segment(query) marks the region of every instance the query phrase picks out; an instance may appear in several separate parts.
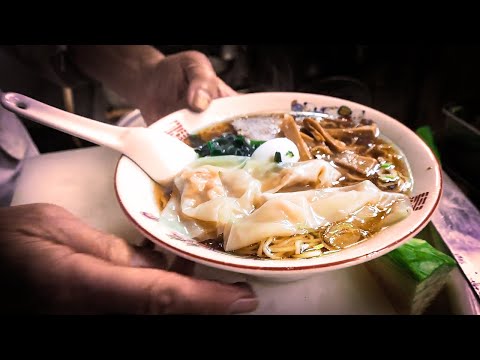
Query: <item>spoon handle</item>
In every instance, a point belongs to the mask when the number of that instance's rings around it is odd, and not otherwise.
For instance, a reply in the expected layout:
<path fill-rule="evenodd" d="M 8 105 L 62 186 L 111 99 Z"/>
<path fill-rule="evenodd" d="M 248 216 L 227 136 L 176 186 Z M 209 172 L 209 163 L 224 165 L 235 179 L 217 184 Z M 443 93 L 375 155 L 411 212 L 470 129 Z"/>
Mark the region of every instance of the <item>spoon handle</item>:
<path fill-rule="evenodd" d="M 123 139 L 128 129 L 116 126 L 110 125 L 61 110 L 20 94 L 11 92 L 3 95 L 1 101 L 5 108 L 21 116 L 42 124 L 102 146 L 108 147 L 118 151 L 123 151 Z"/>

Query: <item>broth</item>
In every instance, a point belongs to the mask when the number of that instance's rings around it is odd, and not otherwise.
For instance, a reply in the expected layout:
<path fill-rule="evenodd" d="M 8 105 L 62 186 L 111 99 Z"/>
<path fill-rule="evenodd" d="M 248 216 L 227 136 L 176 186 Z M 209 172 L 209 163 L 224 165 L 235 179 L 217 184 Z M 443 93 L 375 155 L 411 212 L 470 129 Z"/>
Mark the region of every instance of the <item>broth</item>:
<path fill-rule="evenodd" d="M 385 220 L 391 213 L 409 207 L 404 204 L 413 187 L 413 182 L 408 164 L 404 156 L 391 141 L 380 135 L 375 123 L 366 119 L 355 121 L 348 117 L 319 119 L 280 113 L 258 114 L 233 118 L 206 128 L 187 138 L 185 142 L 196 149 L 200 156 L 231 155 L 250 156 L 260 144 L 274 138 L 285 137 L 293 141 L 300 150 L 301 162 L 321 159 L 341 174 L 329 187 L 341 190 L 347 187 L 361 186 L 370 191 L 365 181 L 371 181 L 383 193 L 402 194 L 401 201 L 393 200 L 381 207 L 371 203 L 365 204 L 346 217 L 328 222 L 318 227 L 305 229 L 294 235 L 284 236 L 269 236 L 256 243 L 230 251 L 238 255 L 277 259 L 290 258 L 308 258 L 335 252 L 366 240 L 372 235 L 385 227 Z M 223 236 L 215 234 L 215 223 L 204 219 L 204 214 L 197 214 L 193 217 L 185 215 L 176 217 L 190 222 L 194 221 L 196 228 L 204 228 L 203 238 L 197 239 L 205 245 L 219 251 L 226 251 Z M 183 182 L 195 188 L 199 180 L 203 184 L 198 188 L 199 192 L 209 191 L 220 183 L 220 172 L 209 174 L 206 169 L 203 173 L 194 173 L 195 181 L 186 176 Z M 275 191 L 278 195 L 317 189 L 316 183 L 303 183 L 299 185 L 294 184 Z M 155 184 L 155 193 L 160 209 L 164 209 L 172 192 Z M 251 203 L 253 207 L 247 218 L 262 208 L 262 204 Z M 175 207 L 180 209 L 180 202 Z"/>

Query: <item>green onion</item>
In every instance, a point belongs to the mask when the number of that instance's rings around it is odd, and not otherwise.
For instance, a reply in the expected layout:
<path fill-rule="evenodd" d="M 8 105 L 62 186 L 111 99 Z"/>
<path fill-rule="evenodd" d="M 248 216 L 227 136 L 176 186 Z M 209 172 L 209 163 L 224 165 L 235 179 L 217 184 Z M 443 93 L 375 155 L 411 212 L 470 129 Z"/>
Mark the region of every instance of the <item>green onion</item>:
<path fill-rule="evenodd" d="M 281 157 L 281 153 L 279 152 L 275 152 L 274 159 L 274 160 L 276 163 L 280 163 L 282 161 Z"/>
<path fill-rule="evenodd" d="M 294 155 L 292 151 L 287 151 L 286 156 L 291 158 L 295 156 Z"/>
<path fill-rule="evenodd" d="M 196 147 L 195 150 L 199 155 L 200 157 L 211 156 L 233 155 L 240 156 L 251 156 L 255 149 L 255 146 L 259 147 L 260 141 L 255 141 L 252 146 L 251 142 L 243 136 L 230 133 L 226 133 L 218 137 L 213 139 L 203 144 Z"/>
<path fill-rule="evenodd" d="M 393 165 L 390 163 L 386 162 L 382 164 L 381 167 L 382 168 L 387 169 L 391 167 Z"/>
<path fill-rule="evenodd" d="M 347 117 L 351 115 L 352 114 L 352 110 L 349 107 L 345 106 L 340 106 L 337 112 L 340 116 Z"/>
<path fill-rule="evenodd" d="M 250 145 L 253 149 L 257 149 L 258 147 L 264 143 L 266 142 L 262 140 L 250 140 Z"/>

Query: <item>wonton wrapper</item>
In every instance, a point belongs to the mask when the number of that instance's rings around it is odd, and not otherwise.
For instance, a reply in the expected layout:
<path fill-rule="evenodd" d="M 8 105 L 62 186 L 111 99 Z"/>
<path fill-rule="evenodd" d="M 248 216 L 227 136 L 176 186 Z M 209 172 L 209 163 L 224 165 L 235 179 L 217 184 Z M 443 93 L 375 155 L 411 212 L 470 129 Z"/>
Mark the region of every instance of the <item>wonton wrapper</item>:
<path fill-rule="evenodd" d="M 327 188 L 342 175 L 327 162 L 319 159 L 296 163 L 269 163 L 252 160 L 248 158 L 230 157 L 203 158 L 194 163 L 174 179 L 175 189 L 162 214 L 166 220 L 181 224 L 185 234 L 200 241 L 211 239 L 224 233 L 224 249 L 229 252 L 255 243 L 271 236 L 288 236 L 310 229 L 314 229 L 327 223 L 343 219 L 366 204 L 386 205 L 396 200 L 405 200 L 409 207 L 408 198 L 404 195 L 382 192 L 369 181 L 342 188 Z M 308 186 L 314 190 L 279 193 L 277 191 Z M 392 213 L 399 219 L 403 218 L 407 210 L 398 207 Z"/>
<path fill-rule="evenodd" d="M 224 241 L 224 250 L 229 251 L 237 250 L 273 236 L 289 236 L 304 232 L 308 229 L 312 230 L 331 223 L 345 219 L 350 215 L 366 205 L 375 205 L 382 209 L 395 203 L 389 215 L 381 222 L 385 226 L 405 218 L 411 212 L 411 206 L 408 197 L 402 194 L 382 192 L 371 182 L 367 180 L 347 187 L 312 190 L 290 193 L 264 194 L 265 203 L 249 216 L 229 225 L 225 228 Z M 362 217 L 361 211 L 356 217 Z"/>

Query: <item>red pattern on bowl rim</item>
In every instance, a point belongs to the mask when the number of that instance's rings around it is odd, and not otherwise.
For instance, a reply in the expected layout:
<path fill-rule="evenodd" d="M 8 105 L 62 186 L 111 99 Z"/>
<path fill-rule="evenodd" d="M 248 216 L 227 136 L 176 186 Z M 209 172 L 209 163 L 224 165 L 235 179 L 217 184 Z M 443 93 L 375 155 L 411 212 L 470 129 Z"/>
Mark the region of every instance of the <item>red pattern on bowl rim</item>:
<path fill-rule="evenodd" d="M 260 97 L 277 96 L 285 98 L 290 95 L 289 105 L 292 98 L 317 98 L 328 106 L 333 102 L 346 104 L 356 110 L 373 114 L 374 121 L 378 123 L 380 119 L 397 131 L 406 134 L 419 149 L 415 154 L 428 160 L 429 164 L 428 170 L 435 170 L 428 173 L 434 176 L 429 182 L 434 186 L 425 188 L 422 192 L 415 195 L 411 199 L 414 212 L 419 214 L 421 221 L 417 221 L 414 227 L 407 229 L 403 228 L 401 237 L 390 240 L 386 239 L 381 246 L 377 246 L 374 250 L 336 260 L 334 254 L 325 256 L 320 258 L 331 257 L 331 261 L 316 263 L 302 259 L 281 267 L 285 260 L 256 259 L 242 262 L 243 257 L 222 252 L 219 256 L 213 254 L 219 250 L 210 249 L 174 230 L 167 231 L 160 235 L 155 233 L 155 228 L 143 223 L 136 215 L 135 211 L 124 202 L 120 193 L 118 184 L 119 170 L 123 157 L 118 161 L 115 172 L 115 194 L 122 209 L 129 219 L 141 233 L 157 244 L 179 255 L 198 262 L 227 270 L 263 276 L 274 276 L 278 272 L 295 274 L 312 273 L 329 269 L 336 269 L 364 262 L 386 253 L 396 248 L 419 232 L 429 221 L 439 203 L 442 186 L 442 179 L 439 163 L 431 151 L 416 134 L 404 125 L 388 116 L 368 107 L 348 101 L 320 95 L 291 93 L 259 93 L 242 95 L 242 99 Z M 162 130 L 182 140 L 186 138 L 189 133 L 183 123 L 187 123 L 187 128 L 195 122 L 196 118 L 208 116 L 210 111 L 218 116 L 214 121 L 210 120 L 210 124 L 248 113 L 254 113 L 259 111 L 244 111 L 238 114 L 227 115 L 228 111 L 219 112 L 215 105 L 224 102 L 239 102 L 234 98 L 214 100 L 209 110 L 202 114 L 194 114 L 184 110 L 171 114 L 157 123 L 162 123 Z M 160 218 L 145 209 L 136 211 L 151 222 L 159 222 Z M 204 248 L 202 254 L 191 250 L 192 246 Z M 408 159 L 411 165 L 419 161 L 413 157 Z M 303 104 L 310 104 L 315 103 L 309 100 Z M 414 190 L 418 179 L 414 178 Z M 279 108 L 278 112 L 288 111 Z M 324 110 L 325 106 L 316 108 Z M 392 128 L 390 133 L 395 134 Z M 188 243 L 188 247 L 182 246 Z M 271 266 L 273 260 L 275 263 Z M 386 135 L 391 138 L 390 134 Z"/>

